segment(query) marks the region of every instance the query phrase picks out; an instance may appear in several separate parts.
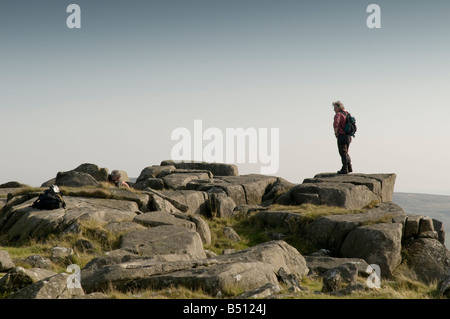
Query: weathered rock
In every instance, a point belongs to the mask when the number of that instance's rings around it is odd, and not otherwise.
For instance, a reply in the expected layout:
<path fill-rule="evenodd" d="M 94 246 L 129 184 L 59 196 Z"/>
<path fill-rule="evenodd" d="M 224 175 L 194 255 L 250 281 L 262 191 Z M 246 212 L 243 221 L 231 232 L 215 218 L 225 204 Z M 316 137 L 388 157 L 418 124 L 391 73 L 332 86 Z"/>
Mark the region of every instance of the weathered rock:
<path fill-rule="evenodd" d="M 407 258 L 406 262 L 410 271 L 414 277 L 418 280 L 428 284 L 435 282 L 437 282 L 444 277 L 449 266 L 447 263 L 447 250 L 445 246 L 437 240 L 428 238 L 420 238 L 415 240 L 410 244 L 405 247 L 407 254 L 406 253 Z"/>
<path fill-rule="evenodd" d="M 357 268 L 359 275 L 368 277 L 369 273 L 367 271 L 367 267 L 369 266 L 365 260 L 358 258 L 341 258 L 326 256 L 314 256 L 304 256 L 308 267 L 310 271 L 319 275 L 320 275 L 331 269 L 335 268 L 341 265 L 350 263 L 354 264 Z"/>
<path fill-rule="evenodd" d="M 29 265 L 33 268 L 50 269 L 52 269 L 52 262 L 50 259 L 42 257 L 43 256 L 37 255 L 32 255 L 22 259 L 22 263 L 28 264 Z"/>
<path fill-rule="evenodd" d="M 85 294 L 82 288 L 68 288 L 67 282 L 69 278 L 69 275 L 65 273 L 61 273 L 41 280 L 31 285 L 24 288 L 13 294 L 8 298 L 13 299 L 67 299 L 71 298 L 75 296 L 80 296 Z"/>
<path fill-rule="evenodd" d="M 419 226 L 422 216 L 416 215 L 407 215 L 405 223 L 404 234 L 404 239 L 416 238 L 418 236 L 419 230 Z"/>
<path fill-rule="evenodd" d="M 425 216 L 421 218 L 419 226 L 419 234 L 425 232 L 429 232 L 429 231 L 433 232 L 434 230 L 433 222 L 432 218 L 428 217 L 429 216 Z"/>
<path fill-rule="evenodd" d="M 282 195 L 288 191 L 293 187 L 296 185 L 292 183 L 291 183 L 286 180 L 282 178 L 277 178 L 275 182 L 270 186 L 270 190 L 266 191 L 262 199 L 263 202 L 269 204 L 273 203 L 275 201 Z"/>
<path fill-rule="evenodd" d="M 148 206 L 151 211 L 157 211 L 180 212 L 187 212 L 190 208 L 186 205 L 180 202 L 175 199 L 165 195 L 161 192 L 154 190 L 150 188 L 146 188 L 145 191 L 149 196 L 149 202 Z"/>
<path fill-rule="evenodd" d="M 275 285 L 271 283 L 267 283 L 267 284 L 261 287 L 248 291 L 245 292 L 237 296 L 236 299 L 261 299 L 266 298 L 275 294 L 279 293 L 281 290 L 280 286 L 277 284 Z"/>
<path fill-rule="evenodd" d="M 195 214 L 199 214 L 208 216 L 209 212 L 208 197 L 206 193 L 204 192 L 189 190 L 169 190 L 159 192 L 168 198 L 184 205 L 188 208 L 186 212 Z"/>
<path fill-rule="evenodd" d="M 209 206 L 211 217 L 226 218 L 233 216 L 234 208 L 237 206 L 232 198 L 223 193 L 210 193 L 209 196 Z"/>
<path fill-rule="evenodd" d="M 56 177 L 55 184 L 59 186 L 74 187 L 90 186 L 94 186 L 98 184 L 98 181 L 96 180 L 90 175 L 89 174 L 75 171 L 71 171 L 67 172 L 59 172 Z"/>
<path fill-rule="evenodd" d="M 352 263 L 344 263 L 334 268 L 330 269 L 323 274 L 323 283 L 322 292 L 327 293 L 336 292 L 342 289 L 344 284 L 352 284 L 356 283 L 357 276 L 358 272 L 356 265 Z"/>
<path fill-rule="evenodd" d="M 205 170 L 209 171 L 215 176 L 237 176 L 239 175 L 237 166 L 233 164 L 214 163 L 198 162 L 177 162 L 170 160 L 166 160 L 161 162 L 161 166 L 165 166 L 170 165 L 174 166 L 178 169 L 186 169 Z"/>
<path fill-rule="evenodd" d="M 108 173 L 109 175 L 108 169 L 104 168 L 101 168 L 94 164 L 88 163 L 84 163 L 86 164 L 82 164 L 73 170 L 74 171 L 79 172 L 86 173 L 92 176 L 96 181 L 101 182 L 105 182 L 107 181 Z"/>
<path fill-rule="evenodd" d="M 304 204 L 323 205 L 341 207 L 347 209 L 361 209 L 371 203 L 380 201 L 379 197 L 365 186 L 346 183 L 320 182 L 322 183 L 305 183 L 294 186 L 287 192 L 278 198 L 275 202 L 286 205 L 286 204 L 297 205 Z"/>
<path fill-rule="evenodd" d="M 355 173 L 347 175 L 338 174 L 332 173 L 322 173 L 316 175 L 313 179 L 305 179 L 303 183 L 346 183 L 356 185 L 363 185 L 365 186 L 376 195 L 378 196 L 381 202 L 388 202 L 392 201 L 392 199 L 396 178 L 396 174 L 365 174 Z"/>
<path fill-rule="evenodd" d="M 195 224 L 195 229 L 200 236 L 202 240 L 203 244 L 211 244 L 211 232 L 208 224 L 200 215 L 196 214 L 174 213 L 172 213 L 174 216 L 180 219 L 184 219 Z"/>
<path fill-rule="evenodd" d="M 27 240 L 31 238 L 40 239 L 46 238 L 50 234 L 57 234 L 63 232 L 78 232 L 80 221 L 89 220 L 103 224 L 116 221 L 132 221 L 139 209 L 135 202 L 109 199 L 75 197 L 65 196 L 66 209 L 57 209 L 48 211 L 35 209 L 31 207 L 35 198 L 13 207 L 7 211 L 2 213 L 0 217 L 0 232 L 5 235 L 7 240 L 13 242 Z"/>
<path fill-rule="evenodd" d="M 164 182 L 165 188 L 175 190 L 185 190 L 188 183 L 194 180 L 207 180 L 211 177 L 207 172 L 203 172 L 181 173 L 175 173 L 175 171 L 168 175 L 161 178 Z"/>
<path fill-rule="evenodd" d="M 382 279 L 391 277 L 394 271 L 401 261 L 401 249 L 402 227 L 401 223 L 381 223 L 379 224 L 358 227 L 352 230 L 346 237 L 341 247 L 340 251 L 342 256 L 347 257 L 359 258 L 363 259 L 370 264 L 376 264 L 380 266 Z"/>
<path fill-rule="evenodd" d="M 0 272 L 5 272 L 15 267 L 14 263 L 10 256 L 8 252 L 4 250 L 0 250 Z"/>
<path fill-rule="evenodd" d="M 149 166 L 143 169 L 140 174 L 136 181 L 136 184 L 143 182 L 149 179 L 151 179 L 158 178 L 161 174 L 166 175 L 171 173 L 176 169 L 175 166 L 171 165 L 162 166 L 156 165 L 152 165 L 154 166 Z"/>
<path fill-rule="evenodd" d="M 183 227 L 165 225 L 142 230 L 134 231 L 127 233 L 121 237 L 120 248 L 142 255 L 152 256 L 150 255 L 175 254 L 187 255 L 194 259 L 206 258 L 203 248 L 202 240 L 197 232 Z"/>
<path fill-rule="evenodd" d="M 439 297 L 442 298 L 445 296 L 445 297 L 450 298 L 450 271 L 448 271 L 446 275 L 438 282 L 437 288 L 439 292 Z"/>
<path fill-rule="evenodd" d="M 5 272 L 13 268 L 14 268 L 14 263 L 9 254 L 6 250 L 0 250 L 0 272 Z"/>
<path fill-rule="evenodd" d="M 360 226 L 365 225 L 383 222 L 397 222 L 402 223 L 406 215 L 403 209 L 397 205 L 391 202 L 383 203 L 377 207 L 367 210 L 363 213 L 336 215 L 331 215 L 320 217 L 309 224 L 307 230 L 307 238 L 318 248 L 325 248 L 330 250 L 335 253 L 338 252 L 347 235 L 354 229 Z"/>
<path fill-rule="evenodd" d="M 51 259 L 54 261 L 69 259 L 74 255 L 74 251 L 72 248 L 68 247 L 61 247 L 57 246 L 52 248 L 52 255 Z"/>
<path fill-rule="evenodd" d="M 147 188 L 153 189 L 156 190 L 163 190 L 165 186 L 164 182 L 162 179 L 158 178 L 149 178 L 147 179 L 134 184 L 133 188 L 140 190 L 144 190 Z"/>
<path fill-rule="evenodd" d="M 152 227 L 164 225 L 169 225 L 188 228 L 192 230 L 196 230 L 196 225 L 192 222 L 188 221 L 184 219 L 177 218 L 169 212 L 161 211 L 154 211 L 150 212 L 136 216 L 133 221 L 147 227 Z"/>
<path fill-rule="evenodd" d="M 224 227 L 223 232 L 224 236 L 234 242 L 240 242 L 241 240 L 241 238 L 240 237 L 232 227 Z"/>
<path fill-rule="evenodd" d="M 29 185 L 23 184 L 19 182 L 15 181 L 11 181 L 6 183 L 0 184 L 0 189 L 11 188 L 18 188 L 29 187 Z"/>
<path fill-rule="evenodd" d="M 37 268 L 25 269 L 21 267 L 16 267 L 9 270 L 7 274 L 0 279 L 0 293 L 5 293 L 10 294 L 18 291 L 43 279 L 57 274 L 52 271 L 44 269 Z"/>
<path fill-rule="evenodd" d="M 107 224 L 104 228 L 112 233 L 117 234 L 122 234 L 135 230 L 141 230 L 147 228 L 142 225 L 134 222 L 123 222 L 117 221 L 119 222 L 111 222 Z"/>
<path fill-rule="evenodd" d="M 294 248 L 283 241 L 273 241 L 257 245 L 242 251 L 201 260 L 188 261 L 160 262 L 153 260 L 139 260 L 129 263 L 124 263 L 98 269 L 82 269 L 82 282 L 84 289 L 88 292 L 104 289 L 110 285 L 119 290 L 140 289 L 145 289 L 149 287 L 160 288 L 175 285 L 180 285 L 191 288 L 201 288 L 215 296 L 219 290 L 224 292 L 228 289 L 239 287 L 245 291 L 260 287 L 268 283 L 277 284 L 276 274 L 281 267 L 289 274 L 293 274 L 300 280 L 309 272 L 302 255 Z"/>

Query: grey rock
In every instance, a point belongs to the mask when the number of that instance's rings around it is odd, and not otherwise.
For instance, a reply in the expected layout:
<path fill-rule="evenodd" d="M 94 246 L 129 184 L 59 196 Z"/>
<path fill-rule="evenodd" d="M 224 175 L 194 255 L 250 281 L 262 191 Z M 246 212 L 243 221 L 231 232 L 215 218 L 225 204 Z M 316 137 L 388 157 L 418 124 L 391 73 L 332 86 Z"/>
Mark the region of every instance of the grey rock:
<path fill-rule="evenodd" d="M 74 251 L 72 248 L 68 247 L 61 247 L 57 246 L 55 247 L 54 248 L 53 246 L 51 259 L 54 261 L 64 260 L 64 259 L 72 257 L 74 255 Z"/>
<path fill-rule="evenodd" d="M 15 206 L 3 213 L 0 219 L 0 232 L 5 235 L 7 240 L 14 242 L 25 240 L 30 238 L 41 239 L 47 238 L 48 234 L 56 234 L 64 232 L 78 232 L 80 222 L 87 220 L 105 224 L 117 221 L 132 221 L 139 209 L 137 204 L 132 201 L 95 198 L 89 198 L 65 196 L 66 208 L 47 211 L 34 209 L 31 206 L 35 198 Z"/>
<path fill-rule="evenodd" d="M 98 184 L 98 181 L 96 180 L 90 175 L 89 174 L 75 171 L 71 171 L 67 172 L 59 172 L 56 177 L 55 184 L 59 186 L 74 187 L 90 186 L 94 186 Z"/>
<path fill-rule="evenodd" d="M 138 215 L 132 220 L 135 222 L 147 227 L 152 227 L 164 225 L 169 225 L 187 228 L 196 231 L 196 226 L 194 223 L 187 220 L 178 218 L 174 215 L 168 212 L 162 211 L 155 211 L 142 214 Z"/>
<path fill-rule="evenodd" d="M 178 254 L 190 256 L 193 259 L 200 259 L 206 257 L 203 249 L 203 245 L 199 234 L 195 231 L 183 227 L 164 225 L 143 230 L 133 231 L 125 234 L 121 237 L 120 248 L 142 255 L 152 256 L 150 255 L 173 254 Z"/>
<path fill-rule="evenodd" d="M 32 255 L 23 259 L 22 262 L 29 265 L 33 268 L 50 269 L 52 269 L 52 262 L 50 259 L 42 257 L 43 256 L 37 255 Z"/>
<path fill-rule="evenodd" d="M 376 264 L 380 266 L 382 278 L 388 278 L 392 277 L 393 272 L 401 261 L 401 249 L 402 227 L 401 223 L 382 223 L 378 224 L 358 227 L 352 230 L 346 237 L 340 249 L 341 255 L 345 257 L 359 258 L 363 259 L 370 264 Z"/>
<path fill-rule="evenodd" d="M 415 240 L 410 244 L 404 247 L 407 252 L 407 265 L 414 279 L 418 280 L 427 284 L 430 284 L 434 282 L 438 282 L 446 274 L 448 267 L 446 263 L 447 257 L 447 250 L 445 246 L 436 239 L 426 238 L 420 238 Z"/>
<path fill-rule="evenodd" d="M 8 252 L 4 250 L 0 250 L 0 272 L 5 272 L 15 267 L 14 263 L 10 256 Z"/>
<path fill-rule="evenodd" d="M 349 183 L 343 183 L 324 182 L 320 183 L 305 183 L 297 185 L 293 187 L 276 201 L 276 203 L 296 205 L 306 204 L 305 203 L 317 205 L 324 205 L 340 207 L 347 209 L 361 209 L 371 203 L 380 201 L 380 197 L 371 191 L 364 185 L 356 185 Z"/>
<path fill-rule="evenodd" d="M 369 266 L 365 260 L 358 258 L 342 258 L 326 256 L 316 256 L 310 255 L 312 256 L 304 256 L 308 267 L 310 271 L 320 275 L 331 269 L 338 267 L 343 264 L 347 264 L 352 263 L 357 267 L 358 273 L 359 275 L 367 277 L 369 274 L 367 271 L 367 267 Z"/>
<path fill-rule="evenodd" d="M 166 175 L 171 173 L 176 169 L 175 166 L 171 165 L 162 166 L 156 165 L 152 165 L 154 166 L 149 166 L 143 169 L 140 174 L 136 181 L 136 184 L 143 182 L 149 179 L 152 179 L 157 178 L 162 174 Z"/>
<path fill-rule="evenodd" d="M 267 284 L 261 287 L 248 291 L 245 292 L 237 296 L 236 299 L 261 299 L 269 297 L 280 292 L 281 290 L 280 286 L 277 284 L 267 283 Z"/>
<path fill-rule="evenodd" d="M 82 288 L 68 288 L 67 282 L 69 278 L 69 275 L 65 273 L 61 273 L 41 280 L 29 286 L 28 286 L 9 296 L 10 299 L 69 299 L 75 296 L 81 296 L 85 294 Z"/>
<path fill-rule="evenodd" d="M 205 170 L 209 171 L 215 176 L 237 176 L 239 175 L 237 166 L 233 164 L 214 163 L 200 162 L 178 162 L 170 160 L 166 160 L 161 162 L 161 166 L 165 166 L 170 165 L 174 166 L 178 169 L 186 169 Z"/>
<path fill-rule="evenodd" d="M 16 267 L 9 270 L 7 274 L 0 279 L 0 293 L 5 293 L 10 294 L 16 292 L 45 278 L 55 275 L 56 273 L 52 271 L 44 269 L 36 268 L 25 269 L 21 267 Z"/>
<path fill-rule="evenodd" d="M 209 195 L 209 203 L 210 213 L 212 217 L 225 218 L 230 217 L 234 215 L 234 209 L 236 205 L 233 199 L 225 194 L 219 193 L 213 193 Z"/>
<path fill-rule="evenodd" d="M 169 190 L 159 192 L 166 197 L 181 204 L 189 208 L 185 212 L 195 214 L 199 214 L 208 216 L 209 214 L 208 196 L 205 192 L 190 190 Z"/>
<path fill-rule="evenodd" d="M 318 248 L 325 248 L 330 250 L 335 253 L 339 252 L 344 241 L 351 231 L 360 226 L 369 224 L 386 222 L 391 223 L 394 221 L 403 221 L 406 215 L 402 208 L 392 202 L 380 204 L 378 207 L 366 210 L 364 213 L 337 215 L 331 215 L 320 217 L 309 224 L 307 230 L 306 229 L 308 239 Z"/>
<path fill-rule="evenodd" d="M 240 242 L 241 240 L 240 236 L 239 236 L 233 228 L 228 226 L 229 227 L 224 227 L 223 232 L 224 236 L 234 242 Z"/>
<path fill-rule="evenodd" d="M 72 171 L 85 173 L 91 175 L 96 181 L 101 182 L 105 182 L 107 181 L 108 173 L 109 175 L 108 169 L 104 168 L 101 168 L 94 164 L 89 163 L 85 163 L 80 165 Z"/>

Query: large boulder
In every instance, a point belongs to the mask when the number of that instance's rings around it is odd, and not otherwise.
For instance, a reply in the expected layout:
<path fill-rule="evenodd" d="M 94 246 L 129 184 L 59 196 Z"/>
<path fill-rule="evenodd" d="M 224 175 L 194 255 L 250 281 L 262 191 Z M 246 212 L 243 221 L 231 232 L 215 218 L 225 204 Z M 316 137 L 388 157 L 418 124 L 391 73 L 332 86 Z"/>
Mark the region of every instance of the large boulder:
<path fill-rule="evenodd" d="M 8 252 L 4 250 L 0 250 L 0 272 L 5 272 L 15 267 L 14 263 L 10 256 Z"/>
<path fill-rule="evenodd" d="M 136 181 L 136 184 L 146 181 L 148 179 L 157 178 L 161 176 L 161 177 L 172 173 L 172 172 L 176 170 L 175 166 L 171 165 L 162 166 L 156 165 L 152 165 L 154 166 L 149 166 L 143 169 L 140 174 Z"/>
<path fill-rule="evenodd" d="M 335 215 L 322 216 L 310 223 L 307 228 L 307 238 L 318 248 L 325 248 L 330 250 L 335 253 L 340 251 L 340 248 L 347 236 L 351 231 L 360 226 L 383 222 L 394 222 L 403 223 L 406 216 L 406 214 L 402 208 L 391 202 L 383 203 L 372 209 L 368 209 L 362 213 Z"/>
<path fill-rule="evenodd" d="M 48 277 L 28 286 L 9 296 L 10 299 L 70 299 L 76 296 L 83 296 L 84 292 L 82 288 L 73 287 L 75 288 L 68 287 L 67 283 L 70 279 L 68 274 L 64 273 L 60 273 L 50 277 Z"/>
<path fill-rule="evenodd" d="M 287 192 L 281 196 L 276 201 L 276 203 L 284 204 L 297 205 L 306 204 L 323 205 L 341 207 L 347 209 L 361 209 L 374 202 L 379 202 L 380 198 L 368 188 L 364 185 L 356 185 L 349 183 L 320 182 L 322 183 L 305 183 L 294 186 Z"/>
<path fill-rule="evenodd" d="M 0 217 L 0 233 L 6 236 L 4 237 L 11 242 L 23 241 L 31 238 L 38 239 L 43 239 L 52 234 L 57 234 L 63 232 L 78 232 L 81 221 L 88 220 L 104 224 L 116 221 L 132 221 L 139 210 L 137 203 L 132 201 L 108 199 L 75 197 L 65 196 L 66 208 L 62 208 L 53 210 L 41 210 L 30 207 L 36 198 L 34 198 L 3 212 Z"/>
<path fill-rule="evenodd" d="M 74 171 L 71 171 L 67 172 L 59 172 L 56 177 L 55 184 L 59 186 L 73 187 L 94 186 L 98 185 L 98 181 L 90 175 L 86 173 Z"/>
<path fill-rule="evenodd" d="M 85 163 L 80 165 L 76 168 L 73 171 L 85 173 L 91 175 L 96 181 L 101 182 L 106 182 L 109 172 L 107 168 L 101 168 L 95 164 L 87 163 Z"/>
<path fill-rule="evenodd" d="M 184 219 L 178 218 L 172 214 L 168 212 L 164 211 L 155 211 L 142 214 L 136 216 L 133 221 L 147 227 L 154 227 L 164 225 L 169 225 L 187 228 L 192 230 L 196 230 L 196 225 L 192 222 Z"/>
<path fill-rule="evenodd" d="M 188 207 L 187 212 L 195 214 L 209 215 L 209 209 L 208 196 L 205 192 L 190 190 L 167 190 L 158 192 L 163 195 L 167 198 L 169 198 L 174 201 L 182 204 Z"/>
<path fill-rule="evenodd" d="M 161 162 L 161 166 L 173 166 L 179 169 L 187 169 L 204 170 L 209 171 L 215 176 L 237 176 L 239 175 L 237 166 L 233 164 L 216 163 L 198 162 L 178 162 L 170 160 L 166 160 Z"/>
<path fill-rule="evenodd" d="M 447 255 L 448 251 L 446 247 L 436 239 L 428 238 L 419 238 L 404 246 L 406 252 L 406 263 L 410 272 L 410 275 L 415 279 L 423 282 L 427 284 L 431 284 L 437 282 L 442 279 L 450 268 L 450 262 Z"/>
<path fill-rule="evenodd" d="M 358 227 L 352 230 L 346 237 L 340 249 L 341 255 L 345 257 L 359 258 L 364 259 L 367 263 L 380 265 L 382 278 L 390 278 L 402 259 L 401 254 L 402 224 L 398 223 L 380 223 L 372 225 Z"/>
<path fill-rule="evenodd" d="M 86 292 L 97 291 L 110 287 L 123 291 L 134 289 L 161 288 L 176 285 L 184 286 L 190 289 L 199 288 L 215 296 L 219 291 L 226 292 L 237 288 L 245 291 L 257 288 L 268 283 L 276 284 L 278 269 L 283 268 L 287 274 L 291 274 L 300 280 L 309 272 L 304 258 L 297 250 L 283 241 L 270 241 L 232 254 L 228 254 L 206 259 L 196 260 L 183 260 L 168 262 L 163 262 L 159 260 L 149 259 L 137 260 L 95 269 L 91 268 L 82 270 L 82 285 Z"/>
<path fill-rule="evenodd" d="M 36 268 L 25 269 L 21 267 L 15 267 L 10 270 L 7 274 L 0 279 L 0 294 L 5 293 L 11 294 L 18 291 L 43 279 L 57 274 L 52 271 L 44 269 Z"/>
<path fill-rule="evenodd" d="M 371 191 L 379 197 L 381 202 L 388 202 L 392 201 L 392 199 L 396 178 L 396 174 L 365 174 L 355 173 L 347 175 L 331 173 L 322 173 L 317 175 L 312 178 L 304 179 L 304 183 L 346 183 L 354 185 L 364 185 Z"/>
<path fill-rule="evenodd" d="M 142 230 L 132 231 L 125 234 L 121 237 L 120 248 L 145 256 L 172 254 L 186 255 L 193 259 L 200 259 L 206 257 L 200 235 L 196 231 L 183 227 L 168 225 L 163 225 Z"/>

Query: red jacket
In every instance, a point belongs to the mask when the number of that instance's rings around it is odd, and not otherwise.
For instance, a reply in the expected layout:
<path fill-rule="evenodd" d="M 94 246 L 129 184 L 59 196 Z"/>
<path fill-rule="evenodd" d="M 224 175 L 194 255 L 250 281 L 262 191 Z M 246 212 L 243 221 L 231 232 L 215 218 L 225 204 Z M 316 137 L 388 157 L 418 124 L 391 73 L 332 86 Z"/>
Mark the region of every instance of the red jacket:
<path fill-rule="evenodd" d="M 338 135 L 344 135 L 346 134 L 344 130 L 345 125 L 346 121 L 346 116 L 347 112 L 345 111 L 337 111 L 334 117 L 333 126 L 336 137 Z"/>

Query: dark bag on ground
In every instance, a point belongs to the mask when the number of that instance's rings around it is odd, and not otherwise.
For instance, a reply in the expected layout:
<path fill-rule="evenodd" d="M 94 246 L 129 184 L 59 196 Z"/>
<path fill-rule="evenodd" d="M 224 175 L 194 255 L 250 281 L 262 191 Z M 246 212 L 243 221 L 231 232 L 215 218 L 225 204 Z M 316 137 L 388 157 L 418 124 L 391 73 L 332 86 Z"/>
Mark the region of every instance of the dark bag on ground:
<path fill-rule="evenodd" d="M 52 186 L 42 194 L 40 194 L 37 200 L 33 203 L 32 207 L 35 208 L 43 210 L 51 210 L 56 209 L 63 208 L 67 207 L 62 196 L 60 192 L 59 193 L 59 189 Z"/>

